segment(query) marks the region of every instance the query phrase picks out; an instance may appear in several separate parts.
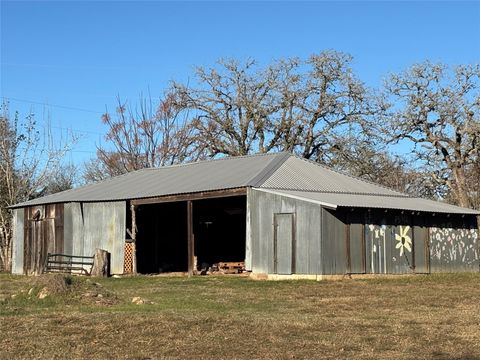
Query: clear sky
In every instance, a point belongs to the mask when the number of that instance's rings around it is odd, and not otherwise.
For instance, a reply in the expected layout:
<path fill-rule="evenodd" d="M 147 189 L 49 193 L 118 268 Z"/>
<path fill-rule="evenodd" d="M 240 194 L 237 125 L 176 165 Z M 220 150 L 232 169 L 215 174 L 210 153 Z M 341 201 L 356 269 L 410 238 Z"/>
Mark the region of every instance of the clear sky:
<path fill-rule="evenodd" d="M 350 53 L 354 58 L 354 69 L 357 75 L 370 86 L 379 86 L 388 73 L 398 71 L 426 59 L 451 65 L 480 62 L 480 2 L 445 1 L 353 2 L 233 2 L 164 2 L 160 1 L 140 2 L 89 1 L 79 2 L 23 2 L 1 0 L 1 96 L 9 99 L 11 112 L 18 110 L 24 114 L 31 108 L 38 114 L 37 119 L 42 125 L 47 111 L 54 127 L 75 129 L 82 137 L 67 159 L 77 163 L 92 157 L 105 129 L 100 122 L 100 115 L 106 109 L 114 110 L 116 95 L 133 100 L 150 89 L 152 96 L 161 95 L 171 79 L 186 81 L 192 76 L 194 65 L 212 66 L 219 57 L 254 58 L 265 64 L 274 59 L 291 56 L 305 57 L 325 49 L 333 49 Z"/>

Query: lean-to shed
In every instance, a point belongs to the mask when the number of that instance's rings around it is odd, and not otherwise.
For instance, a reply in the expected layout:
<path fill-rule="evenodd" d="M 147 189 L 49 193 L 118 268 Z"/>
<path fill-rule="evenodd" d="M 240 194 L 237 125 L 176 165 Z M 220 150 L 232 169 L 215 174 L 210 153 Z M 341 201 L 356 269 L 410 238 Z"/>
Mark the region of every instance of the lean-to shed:
<path fill-rule="evenodd" d="M 288 153 L 279 153 L 219 159 L 137 171 L 93 184 L 47 196 L 13 206 L 14 222 L 13 273 L 22 274 L 42 272 L 47 253 L 56 252 L 65 254 L 91 256 L 96 248 L 106 249 L 111 255 L 111 272 L 116 275 L 136 270 L 141 273 L 189 271 L 223 261 L 245 261 L 246 269 L 255 273 L 286 275 L 341 275 L 351 273 L 387 273 L 479 271 L 479 238 L 477 217 L 480 212 L 406 195 L 369 182 L 345 175 L 323 166 Z M 136 254 L 136 262 L 132 263 L 132 252 Z"/>

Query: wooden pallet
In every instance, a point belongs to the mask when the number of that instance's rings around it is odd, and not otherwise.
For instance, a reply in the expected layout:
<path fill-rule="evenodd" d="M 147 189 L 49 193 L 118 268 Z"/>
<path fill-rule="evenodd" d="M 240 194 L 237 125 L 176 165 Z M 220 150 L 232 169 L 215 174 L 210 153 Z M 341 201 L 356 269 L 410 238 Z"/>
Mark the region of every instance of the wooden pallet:
<path fill-rule="evenodd" d="M 218 269 L 225 274 L 237 274 L 241 273 L 245 271 L 245 262 L 219 262 L 218 265 Z"/>

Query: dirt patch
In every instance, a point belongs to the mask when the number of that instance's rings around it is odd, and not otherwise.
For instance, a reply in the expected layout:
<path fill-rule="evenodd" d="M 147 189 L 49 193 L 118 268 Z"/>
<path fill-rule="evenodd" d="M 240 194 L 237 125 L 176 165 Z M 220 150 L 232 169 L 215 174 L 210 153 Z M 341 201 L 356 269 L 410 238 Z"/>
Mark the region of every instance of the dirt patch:
<path fill-rule="evenodd" d="M 28 300 L 43 300 L 53 302 L 69 304 L 104 305 L 114 305 L 121 302 L 113 291 L 105 289 L 101 284 L 90 279 L 61 274 L 45 274 L 30 279 L 28 285 L 28 289 L 23 289 L 18 293 L 12 295 L 11 299 Z"/>

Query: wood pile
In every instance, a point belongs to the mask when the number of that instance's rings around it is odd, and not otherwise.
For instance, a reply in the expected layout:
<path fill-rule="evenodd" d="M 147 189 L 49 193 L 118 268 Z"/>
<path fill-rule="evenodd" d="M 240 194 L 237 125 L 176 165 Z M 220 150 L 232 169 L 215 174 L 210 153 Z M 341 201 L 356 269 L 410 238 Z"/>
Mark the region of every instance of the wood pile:
<path fill-rule="evenodd" d="M 245 262 L 218 262 L 220 263 L 214 265 L 218 270 L 219 273 L 228 274 L 239 274 L 245 271 Z"/>

